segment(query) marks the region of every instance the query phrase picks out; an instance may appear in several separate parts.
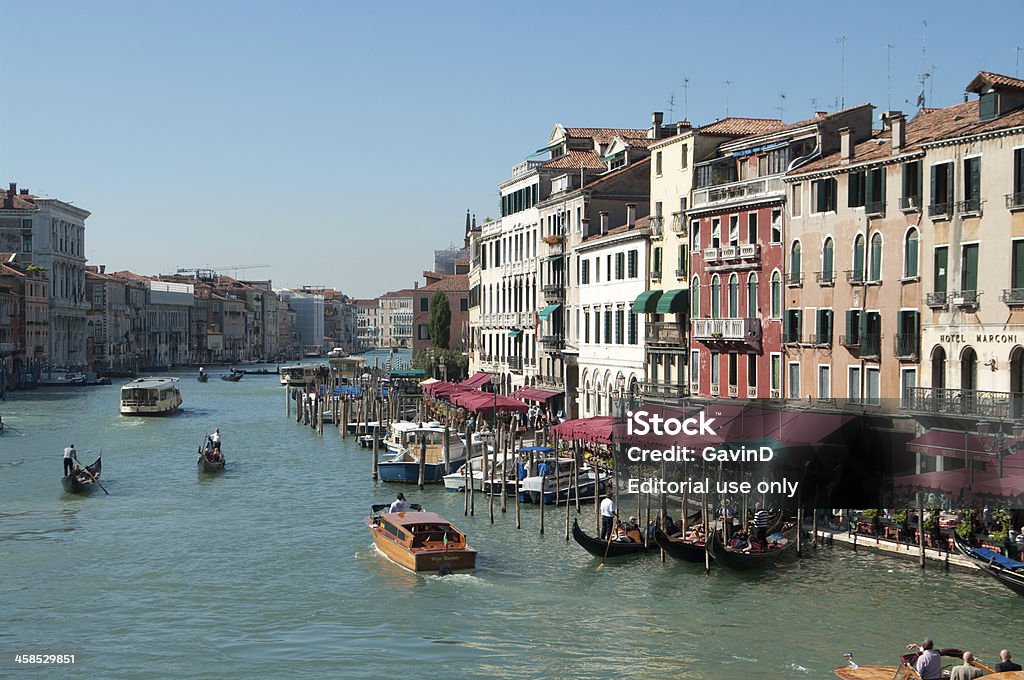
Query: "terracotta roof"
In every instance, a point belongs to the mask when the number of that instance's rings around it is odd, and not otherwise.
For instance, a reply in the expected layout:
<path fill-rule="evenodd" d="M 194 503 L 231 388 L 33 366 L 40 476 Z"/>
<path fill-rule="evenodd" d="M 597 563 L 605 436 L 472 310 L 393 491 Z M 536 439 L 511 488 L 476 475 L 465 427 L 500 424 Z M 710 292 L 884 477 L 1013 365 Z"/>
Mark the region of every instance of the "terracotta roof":
<path fill-rule="evenodd" d="M 26 275 L 23 272 L 8 266 L 5 264 L 0 264 L 0 275 L 6 276 L 23 277 Z"/>
<path fill-rule="evenodd" d="M 1024 89 L 1024 80 L 991 72 L 981 71 L 968 85 L 964 90 L 968 92 L 977 92 L 985 85 L 1007 87 L 1017 89 Z"/>
<path fill-rule="evenodd" d="M 30 194 L 15 194 L 13 209 L 26 210 L 36 210 L 37 208 L 34 202 L 37 196 Z M 0 189 L 0 209 L 12 209 L 10 208 L 4 208 L 9 191 Z"/>
<path fill-rule="evenodd" d="M 647 129 L 623 129 L 601 128 L 570 128 L 566 127 L 566 132 L 570 137 L 579 138 L 589 138 L 601 143 L 606 143 L 611 141 L 614 137 L 631 138 L 646 138 L 648 131 Z"/>
<path fill-rule="evenodd" d="M 377 307 L 379 304 L 379 300 L 376 298 L 372 299 L 356 299 L 352 301 L 353 305 L 361 307 Z"/>
<path fill-rule="evenodd" d="M 622 174 L 632 171 L 650 164 L 651 160 L 648 156 L 640 160 L 604 173 L 595 177 L 585 185 L 585 189 L 590 190 L 597 188 L 603 183 L 615 178 Z M 647 200 L 646 194 L 643 200 Z"/>
<path fill-rule="evenodd" d="M 413 296 L 411 295 L 417 291 L 413 289 L 400 289 L 402 290 L 391 291 L 386 293 L 381 296 L 381 298 L 407 298 Z"/>
<path fill-rule="evenodd" d="M 769 119 L 728 117 L 697 128 L 700 133 L 707 134 L 738 135 L 744 136 L 755 134 L 763 134 L 773 132 L 783 127 L 782 121 L 778 119 Z"/>
<path fill-rule="evenodd" d="M 543 163 L 540 167 L 556 169 L 578 169 L 581 167 L 592 169 L 602 169 L 606 166 L 600 159 L 596 153 L 592 151 L 586 151 L 570 150 L 569 152 L 555 159 Z"/>
<path fill-rule="evenodd" d="M 468 275 L 462 274 L 457 275 L 445 275 L 439 280 L 430 284 L 419 290 L 424 290 L 435 291 L 439 290 L 447 292 L 468 292 L 469 288 L 468 281 Z"/>

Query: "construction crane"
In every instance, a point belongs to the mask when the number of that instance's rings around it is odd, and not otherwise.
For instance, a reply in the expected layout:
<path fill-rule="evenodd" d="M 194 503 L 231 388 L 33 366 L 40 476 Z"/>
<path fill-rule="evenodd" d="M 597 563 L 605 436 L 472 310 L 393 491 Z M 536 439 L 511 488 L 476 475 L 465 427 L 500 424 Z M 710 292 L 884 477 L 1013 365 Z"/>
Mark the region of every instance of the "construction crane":
<path fill-rule="evenodd" d="M 268 264 L 249 264 L 243 265 L 215 266 L 196 268 L 177 268 L 177 274 L 194 274 L 196 278 L 207 279 L 213 279 L 216 273 L 221 273 L 234 272 L 233 278 L 238 278 L 238 272 L 243 270 L 265 268 L 272 266 Z"/>

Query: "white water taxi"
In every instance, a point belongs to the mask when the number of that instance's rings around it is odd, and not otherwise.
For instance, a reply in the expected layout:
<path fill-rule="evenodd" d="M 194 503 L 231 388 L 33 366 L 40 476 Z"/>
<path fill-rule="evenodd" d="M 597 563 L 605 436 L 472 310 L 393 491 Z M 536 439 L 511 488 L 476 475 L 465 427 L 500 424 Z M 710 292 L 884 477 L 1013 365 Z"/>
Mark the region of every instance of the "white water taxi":
<path fill-rule="evenodd" d="M 178 409 L 182 403 L 182 398 L 177 385 L 178 378 L 164 378 L 148 377 L 137 379 L 121 387 L 119 411 L 121 415 L 138 415 L 142 416 L 170 414 Z"/>

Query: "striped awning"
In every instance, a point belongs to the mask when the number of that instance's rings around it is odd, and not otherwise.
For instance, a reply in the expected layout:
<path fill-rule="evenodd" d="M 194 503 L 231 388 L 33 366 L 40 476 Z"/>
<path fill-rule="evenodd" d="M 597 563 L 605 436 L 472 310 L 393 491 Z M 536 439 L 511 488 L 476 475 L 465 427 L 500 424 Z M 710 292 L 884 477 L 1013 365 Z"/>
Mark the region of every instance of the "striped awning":
<path fill-rule="evenodd" d="M 655 313 L 657 304 L 664 291 L 660 290 L 649 290 L 640 294 L 634 301 L 631 307 L 631 311 L 636 314 L 649 313 Z"/>

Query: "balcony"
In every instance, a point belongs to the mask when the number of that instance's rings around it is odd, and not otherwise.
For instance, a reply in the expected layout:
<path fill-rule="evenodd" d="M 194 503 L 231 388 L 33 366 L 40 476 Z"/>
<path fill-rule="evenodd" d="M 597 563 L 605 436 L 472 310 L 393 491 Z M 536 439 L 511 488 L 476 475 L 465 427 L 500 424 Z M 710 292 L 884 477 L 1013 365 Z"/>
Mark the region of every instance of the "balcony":
<path fill-rule="evenodd" d="M 919 212 L 921 209 L 921 196 L 904 196 L 899 199 L 899 206 L 901 211 L 908 212 Z"/>
<path fill-rule="evenodd" d="M 881 334 L 860 334 L 859 343 L 856 348 L 861 358 L 877 357 L 880 356 Z"/>
<path fill-rule="evenodd" d="M 956 209 L 961 215 L 968 216 L 980 216 L 982 212 L 982 206 L 980 198 L 974 198 L 961 201 L 956 204 Z"/>
<path fill-rule="evenodd" d="M 855 334 L 851 335 L 840 335 L 840 344 L 844 347 L 851 350 L 859 348 L 860 342 L 860 334 Z"/>
<path fill-rule="evenodd" d="M 523 367 L 523 358 L 518 356 L 508 357 L 508 365 L 510 369 L 517 372 L 521 372 Z"/>
<path fill-rule="evenodd" d="M 756 244 L 743 244 L 739 246 L 739 258 L 746 260 L 754 260 L 760 258 L 760 245 L 755 243 Z"/>
<path fill-rule="evenodd" d="M 1013 192 L 1015 193 L 1006 194 L 1005 198 L 1006 200 L 1006 207 L 1011 210 L 1024 209 L 1024 192 Z"/>
<path fill-rule="evenodd" d="M 1003 289 L 1000 300 L 1010 307 L 1024 306 L 1024 288 L 1015 288 L 1013 289 Z"/>
<path fill-rule="evenodd" d="M 949 300 L 955 307 L 967 309 L 975 309 L 979 307 L 981 291 L 975 290 L 966 290 L 962 291 L 954 291 L 949 294 Z"/>
<path fill-rule="evenodd" d="M 640 392 L 643 398 L 651 400 L 676 400 L 684 398 L 686 394 L 685 386 L 681 384 L 656 382 L 644 382 L 640 384 Z"/>
<path fill-rule="evenodd" d="M 650 274 L 650 280 L 655 281 L 660 281 L 662 277 L 662 272 L 659 270 L 652 270 Z"/>
<path fill-rule="evenodd" d="M 815 273 L 815 282 L 822 286 L 833 286 L 835 281 L 835 271 L 819 271 Z"/>
<path fill-rule="evenodd" d="M 687 271 L 684 269 L 676 269 L 675 272 L 675 276 L 677 280 L 685 279 L 687 275 Z"/>
<path fill-rule="evenodd" d="M 928 217 L 935 219 L 948 219 L 952 213 L 953 204 L 948 202 L 943 203 L 933 203 L 928 206 Z"/>
<path fill-rule="evenodd" d="M 671 222 L 672 230 L 677 233 L 683 233 L 685 225 L 684 214 L 683 212 L 672 212 L 672 220 Z"/>
<path fill-rule="evenodd" d="M 560 283 L 542 285 L 542 292 L 546 300 L 559 301 L 564 300 L 565 294 L 565 287 Z"/>
<path fill-rule="evenodd" d="M 789 272 L 785 275 L 785 279 L 787 287 L 802 287 L 804 278 L 803 274 L 800 272 Z"/>
<path fill-rule="evenodd" d="M 931 308 L 945 308 L 948 302 L 949 294 L 943 290 L 942 292 L 932 292 L 926 293 L 926 305 Z"/>
<path fill-rule="evenodd" d="M 718 248 L 706 248 L 703 252 L 705 262 L 714 262 L 718 261 L 720 256 Z"/>
<path fill-rule="evenodd" d="M 1019 420 L 1024 412 L 1024 394 L 1018 393 L 921 387 L 907 389 L 904 393 L 902 409 L 911 412 L 939 414 L 958 417 Z"/>
<path fill-rule="evenodd" d="M 664 219 L 661 215 L 655 215 L 650 217 L 651 235 L 655 239 L 663 237 Z"/>
<path fill-rule="evenodd" d="M 894 353 L 897 359 L 912 361 L 918 361 L 920 354 L 920 337 L 918 333 L 912 333 L 908 334 L 897 334 L 894 339 Z"/>
<path fill-rule="evenodd" d="M 740 318 L 691 319 L 691 326 L 692 338 L 707 345 L 745 343 L 759 350 L 762 332 L 760 318 Z"/>
<path fill-rule="evenodd" d="M 645 341 L 647 345 L 656 345 L 670 347 L 685 347 L 685 334 L 681 325 L 675 322 L 655 322 L 646 325 L 646 332 Z"/>
<path fill-rule="evenodd" d="M 733 260 L 738 258 L 739 254 L 738 246 L 724 246 L 719 249 L 719 257 L 723 260 Z"/>
<path fill-rule="evenodd" d="M 0 342 L 0 356 L 5 356 L 11 354 L 13 354 L 16 349 L 16 345 L 14 343 L 6 342 Z"/>
<path fill-rule="evenodd" d="M 564 345 L 564 338 L 560 335 L 546 335 L 540 337 L 540 343 L 545 351 L 559 351 Z"/>
<path fill-rule="evenodd" d="M 513 167 L 512 172 L 512 178 L 528 173 L 547 161 L 528 160 L 520 163 Z"/>
<path fill-rule="evenodd" d="M 769 177 L 736 182 L 698 189 L 693 192 L 693 208 L 702 207 L 739 200 L 747 200 L 784 195 L 785 189 L 781 177 Z"/>
<path fill-rule="evenodd" d="M 886 205 L 884 201 L 873 201 L 865 203 L 865 214 L 869 217 L 880 217 L 885 215 Z"/>
<path fill-rule="evenodd" d="M 845 270 L 846 281 L 852 285 L 864 285 L 865 279 L 863 271 L 853 270 Z"/>

